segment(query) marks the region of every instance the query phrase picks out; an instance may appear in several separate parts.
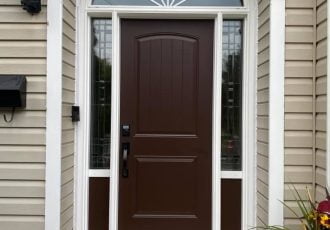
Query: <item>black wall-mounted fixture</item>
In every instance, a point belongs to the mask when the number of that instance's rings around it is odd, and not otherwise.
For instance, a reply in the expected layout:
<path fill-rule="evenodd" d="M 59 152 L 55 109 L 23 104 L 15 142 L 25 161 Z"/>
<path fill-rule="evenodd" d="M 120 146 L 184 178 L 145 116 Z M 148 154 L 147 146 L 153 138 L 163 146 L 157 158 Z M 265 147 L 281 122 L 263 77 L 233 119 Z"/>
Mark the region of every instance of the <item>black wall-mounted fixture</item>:
<path fill-rule="evenodd" d="M 76 122 L 80 121 L 80 107 L 78 106 L 72 106 L 72 122 Z"/>
<path fill-rule="evenodd" d="M 0 75 L 0 108 L 9 109 L 7 108 L 12 108 L 12 114 L 11 119 L 7 119 L 6 115 L 4 115 L 4 118 L 6 122 L 10 122 L 13 120 L 14 116 L 15 108 L 19 107 L 20 108 L 25 108 L 26 104 L 26 77 L 24 76 L 1 75 Z"/>
<path fill-rule="evenodd" d="M 41 10 L 41 0 L 21 0 L 21 4 L 23 5 L 23 9 L 30 13 L 31 14 L 38 14 Z"/>

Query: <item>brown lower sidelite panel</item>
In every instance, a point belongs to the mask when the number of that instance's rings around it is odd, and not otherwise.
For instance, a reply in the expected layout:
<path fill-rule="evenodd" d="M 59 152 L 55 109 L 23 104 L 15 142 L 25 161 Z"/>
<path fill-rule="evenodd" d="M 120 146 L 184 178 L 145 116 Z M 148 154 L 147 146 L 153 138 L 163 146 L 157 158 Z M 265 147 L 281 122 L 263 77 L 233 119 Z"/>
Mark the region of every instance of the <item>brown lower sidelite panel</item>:
<path fill-rule="evenodd" d="M 241 195 L 242 195 L 241 191 L 242 185 L 241 180 L 237 179 L 223 179 L 221 185 L 221 229 L 228 230 L 241 230 L 241 216 L 242 218 L 241 212 L 242 214 L 241 207 Z"/>
<path fill-rule="evenodd" d="M 109 228 L 109 178 L 90 178 L 89 183 L 89 230 L 108 230 Z"/>

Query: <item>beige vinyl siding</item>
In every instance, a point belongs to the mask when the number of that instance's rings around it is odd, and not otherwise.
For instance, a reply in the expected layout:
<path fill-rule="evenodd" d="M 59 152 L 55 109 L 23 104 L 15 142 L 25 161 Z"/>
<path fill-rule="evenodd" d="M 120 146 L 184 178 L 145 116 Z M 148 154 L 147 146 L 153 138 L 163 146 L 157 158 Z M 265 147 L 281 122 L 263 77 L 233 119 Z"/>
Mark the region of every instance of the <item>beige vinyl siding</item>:
<path fill-rule="evenodd" d="M 317 0 L 316 37 L 316 61 L 315 98 L 316 120 L 315 145 L 316 149 L 315 182 L 316 200 L 319 201 L 325 199 L 326 173 L 326 109 L 327 91 L 326 87 L 327 81 L 327 0 Z"/>
<path fill-rule="evenodd" d="M 0 111 L 0 230 L 7 230 L 11 229 L 20 230 L 44 230 L 45 196 L 45 144 L 46 122 L 46 36 L 47 32 L 46 28 L 46 9 L 45 0 L 43 3 L 42 11 L 39 15 L 32 16 L 22 9 L 20 0 L 0 0 L 0 74 L 9 75 L 21 74 L 27 76 L 27 105 L 25 109 L 18 109 L 15 115 L 13 122 L 9 123 L 4 122 L 3 117 L 3 110 Z M 7 115 L 10 115 L 7 110 Z"/>
<path fill-rule="evenodd" d="M 313 189 L 313 135 L 314 124 L 313 108 L 314 104 L 313 100 L 314 82 L 313 84 L 314 72 L 315 45 L 314 41 L 315 33 L 314 25 L 315 17 L 314 8 L 316 4 L 314 0 L 286 0 L 286 41 L 285 76 L 285 199 L 286 204 L 294 209 L 298 209 L 290 190 L 290 184 L 294 185 L 304 195 L 306 187 Z M 299 222 L 289 210 L 285 208 L 285 225 L 291 229 L 300 229 Z"/>
<path fill-rule="evenodd" d="M 71 230 L 73 227 L 74 188 L 74 125 L 71 120 L 71 107 L 75 102 L 75 65 L 76 57 L 75 53 L 76 33 L 76 5 L 75 0 L 63 0 L 63 35 L 62 39 L 63 43 L 62 55 L 63 59 L 62 65 L 63 69 L 62 84 L 62 103 L 63 107 L 62 116 L 62 157 L 61 168 L 62 172 L 61 183 L 61 230 Z"/>
<path fill-rule="evenodd" d="M 268 163 L 269 159 L 268 144 L 268 139 L 269 107 L 269 39 L 270 25 L 269 27 L 270 19 L 270 0 L 260 0 L 258 4 L 259 26 L 258 39 L 259 43 L 258 48 L 258 78 L 257 83 L 258 87 L 257 98 L 257 226 L 268 225 Z"/>

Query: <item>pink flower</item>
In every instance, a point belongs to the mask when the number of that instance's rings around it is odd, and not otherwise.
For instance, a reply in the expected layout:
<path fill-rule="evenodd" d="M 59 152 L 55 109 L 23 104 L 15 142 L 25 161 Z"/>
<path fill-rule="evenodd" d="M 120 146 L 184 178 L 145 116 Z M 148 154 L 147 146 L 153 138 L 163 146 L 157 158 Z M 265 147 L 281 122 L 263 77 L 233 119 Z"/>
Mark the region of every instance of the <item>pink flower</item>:
<path fill-rule="evenodd" d="M 330 200 L 326 199 L 328 200 L 325 200 L 319 203 L 318 207 L 317 208 L 317 212 L 319 213 L 323 213 L 329 215 L 330 215 Z"/>

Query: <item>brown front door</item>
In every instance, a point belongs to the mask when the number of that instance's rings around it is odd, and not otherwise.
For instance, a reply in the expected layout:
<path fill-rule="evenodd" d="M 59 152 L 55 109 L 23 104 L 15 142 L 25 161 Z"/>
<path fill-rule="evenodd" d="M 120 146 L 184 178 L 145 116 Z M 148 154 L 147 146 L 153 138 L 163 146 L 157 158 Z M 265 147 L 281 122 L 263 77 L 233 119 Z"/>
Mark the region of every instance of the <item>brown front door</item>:
<path fill-rule="evenodd" d="M 130 20 L 122 20 L 121 26 L 121 130 L 122 128 L 119 191 L 119 230 L 211 230 L 212 208 L 212 115 L 213 49 L 214 24 L 213 20 Z"/>

